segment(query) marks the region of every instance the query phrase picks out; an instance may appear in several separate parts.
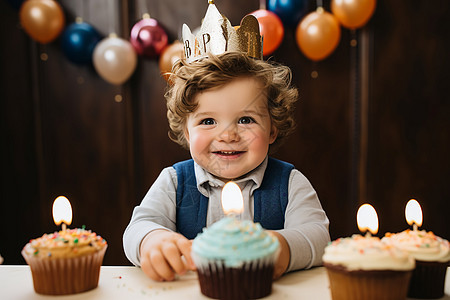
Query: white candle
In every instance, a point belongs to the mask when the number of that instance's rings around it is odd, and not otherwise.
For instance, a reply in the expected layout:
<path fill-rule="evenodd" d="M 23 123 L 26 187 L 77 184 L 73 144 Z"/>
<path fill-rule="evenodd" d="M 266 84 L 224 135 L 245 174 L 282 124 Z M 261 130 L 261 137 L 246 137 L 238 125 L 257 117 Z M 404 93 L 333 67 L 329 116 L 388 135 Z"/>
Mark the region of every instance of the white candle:
<path fill-rule="evenodd" d="M 62 196 L 58 196 L 54 201 L 52 210 L 53 216 L 54 221 L 57 226 L 61 224 L 62 222 L 62 230 L 65 231 L 66 229 L 66 225 L 70 225 L 72 221 L 72 210 L 71 205 L 69 201 L 66 197 Z"/>
<path fill-rule="evenodd" d="M 421 207 L 417 200 L 413 199 L 412 199 L 408 201 L 408 202 L 405 209 L 405 214 L 406 220 L 409 225 L 413 225 L 413 231 L 417 231 L 420 226 L 422 225 L 423 221 L 423 216 Z"/>
<path fill-rule="evenodd" d="M 378 231 L 378 217 L 376 212 L 373 206 L 369 204 L 362 204 L 358 210 L 357 215 L 357 223 L 358 227 L 361 232 L 362 233 L 367 232 L 365 237 L 371 237 L 371 233 L 375 235 Z"/>
<path fill-rule="evenodd" d="M 226 215 L 232 216 L 236 214 L 241 214 L 243 210 L 243 197 L 240 189 L 238 185 L 234 182 L 230 181 L 223 187 L 222 194 L 222 199 L 221 199 L 223 210 Z"/>

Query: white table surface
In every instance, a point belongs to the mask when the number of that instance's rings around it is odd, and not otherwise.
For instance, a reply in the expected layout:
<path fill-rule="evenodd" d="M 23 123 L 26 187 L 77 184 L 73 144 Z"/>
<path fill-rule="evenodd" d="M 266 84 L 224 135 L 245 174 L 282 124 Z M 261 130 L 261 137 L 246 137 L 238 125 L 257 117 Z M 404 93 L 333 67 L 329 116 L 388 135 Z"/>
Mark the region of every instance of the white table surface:
<path fill-rule="evenodd" d="M 34 292 L 30 268 L 26 265 L 17 266 L 11 265 L 0 265 L 0 298 L 5 300 L 64 299 L 70 300 L 81 299 L 85 300 L 96 299 L 106 299 L 111 300 L 122 299 L 209 299 L 201 294 L 196 273 L 192 272 L 180 277 L 175 282 L 155 282 L 145 276 L 141 269 L 135 267 L 113 266 L 102 266 L 98 287 L 88 292 L 63 296 L 47 296 L 38 294 Z M 299 271 L 285 275 L 274 283 L 272 294 L 264 299 L 331 300 L 326 272 L 323 267 Z M 446 295 L 440 299 L 450 300 L 450 267 L 447 274 L 445 291 Z"/>

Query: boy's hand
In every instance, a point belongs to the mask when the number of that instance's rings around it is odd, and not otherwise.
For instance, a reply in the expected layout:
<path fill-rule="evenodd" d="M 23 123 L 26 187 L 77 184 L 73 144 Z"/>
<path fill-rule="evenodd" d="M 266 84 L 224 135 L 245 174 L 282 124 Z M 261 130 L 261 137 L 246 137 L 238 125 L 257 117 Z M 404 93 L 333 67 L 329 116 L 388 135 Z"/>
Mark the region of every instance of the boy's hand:
<path fill-rule="evenodd" d="M 195 266 L 192 260 L 191 253 L 191 249 L 192 241 L 188 240 L 181 234 L 162 229 L 158 229 L 147 234 L 143 240 L 140 247 L 141 258 L 140 260 L 142 269 L 147 276 L 156 281 L 171 281 L 175 279 L 175 274 L 183 275 L 188 270 L 195 270 Z"/>
<path fill-rule="evenodd" d="M 270 232 L 272 233 L 277 237 L 280 244 L 280 252 L 277 260 L 274 267 L 274 271 L 273 278 L 276 279 L 280 278 L 285 272 L 287 270 L 290 260 L 290 251 L 289 246 L 287 242 L 283 236 L 277 232 L 273 231 Z"/>

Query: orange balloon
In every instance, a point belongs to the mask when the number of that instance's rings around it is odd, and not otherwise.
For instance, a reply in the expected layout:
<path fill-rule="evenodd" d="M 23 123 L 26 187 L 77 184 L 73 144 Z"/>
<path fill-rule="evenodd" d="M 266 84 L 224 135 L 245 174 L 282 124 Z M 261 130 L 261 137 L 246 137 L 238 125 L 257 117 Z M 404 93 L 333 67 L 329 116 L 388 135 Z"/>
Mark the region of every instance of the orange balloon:
<path fill-rule="evenodd" d="M 159 61 L 159 65 L 160 71 L 165 80 L 168 80 L 169 76 L 169 74 L 165 74 L 172 71 L 172 68 L 175 62 L 182 58 L 184 58 L 184 48 L 182 43 L 178 41 L 176 41 L 164 49 L 160 57 Z"/>
<path fill-rule="evenodd" d="M 372 15 L 375 9 L 376 4 L 376 0 L 332 0 L 331 4 L 331 8 L 332 12 L 344 27 L 351 29 L 355 29 L 364 26 L 368 21 Z"/>
<path fill-rule="evenodd" d="M 324 59 L 334 51 L 340 41 L 341 31 L 338 20 L 330 13 L 326 12 L 321 8 L 316 11 L 309 14 L 298 24 L 296 31 L 296 40 L 299 47 L 305 56 L 312 60 L 317 61 Z"/>
<path fill-rule="evenodd" d="M 63 29 L 65 22 L 65 17 L 62 8 L 59 3 L 53 0 L 28 0 L 22 4 L 19 12 L 21 25 L 31 38 L 43 44 L 49 43 L 50 42 L 57 38 Z"/>
<path fill-rule="evenodd" d="M 270 11 L 264 9 L 260 9 L 251 13 L 251 15 L 255 16 L 259 23 L 260 30 L 260 34 L 263 38 L 263 56 L 269 55 L 275 51 L 280 45 L 283 39 L 284 35 L 284 29 L 283 24 L 279 17 L 274 13 Z"/>

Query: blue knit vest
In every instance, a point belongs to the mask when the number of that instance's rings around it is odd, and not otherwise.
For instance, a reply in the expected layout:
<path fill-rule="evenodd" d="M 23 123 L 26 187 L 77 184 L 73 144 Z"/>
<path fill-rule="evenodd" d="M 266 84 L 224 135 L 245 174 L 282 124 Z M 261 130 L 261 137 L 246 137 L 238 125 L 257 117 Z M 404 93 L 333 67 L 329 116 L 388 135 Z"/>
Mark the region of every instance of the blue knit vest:
<path fill-rule="evenodd" d="M 269 157 L 267 166 L 261 186 L 254 191 L 254 222 L 259 222 L 263 228 L 270 230 L 284 229 L 285 212 L 288 201 L 288 186 L 290 174 L 294 166 L 291 164 Z M 194 169 L 194 161 L 192 159 L 173 164 L 176 171 L 178 180 L 176 196 L 176 221 L 177 231 L 189 239 L 195 238 L 202 230 L 206 225 L 206 218 L 208 207 L 208 198 L 202 195 L 197 189 L 196 180 Z"/>

